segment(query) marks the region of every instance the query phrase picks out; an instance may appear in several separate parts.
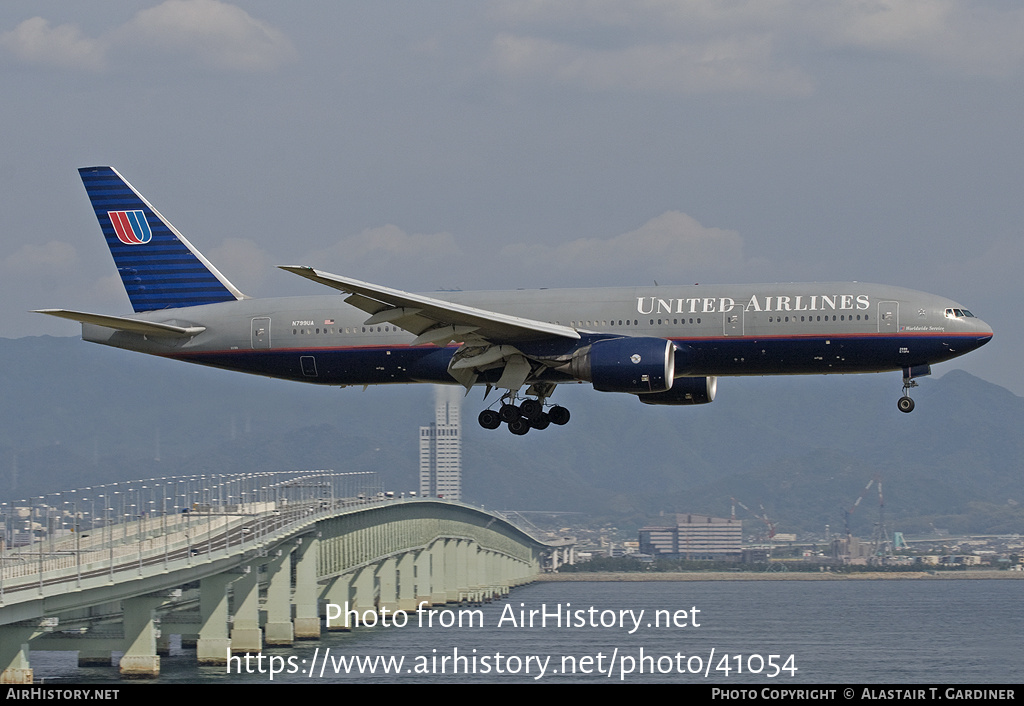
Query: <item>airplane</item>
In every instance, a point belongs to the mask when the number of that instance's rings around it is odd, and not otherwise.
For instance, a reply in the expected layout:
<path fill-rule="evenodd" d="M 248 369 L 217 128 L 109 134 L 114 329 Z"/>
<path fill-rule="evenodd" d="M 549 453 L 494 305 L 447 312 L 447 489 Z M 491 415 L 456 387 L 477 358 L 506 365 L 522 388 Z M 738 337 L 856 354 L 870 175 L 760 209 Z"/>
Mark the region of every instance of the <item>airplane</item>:
<path fill-rule="evenodd" d="M 903 371 L 903 391 L 897 409 L 908 414 L 915 407 L 910 391 L 934 364 L 966 354 L 990 341 L 992 328 L 953 300 L 900 287 L 856 282 L 672 286 L 409 293 L 300 265 L 280 268 L 346 294 L 256 299 L 245 296 L 111 166 L 81 168 L 79 172 L 135 313 L 121 317 L 63 309 L 41 309 L 41 313 L 80 322 L 83 340 L 184 361 L 265 376 L 341 387 L 399 383 L 428 383 L 486 387 L 485 400 L 494 388 L 505 391 L 478 415 L 481 426 L 493 430 L 504 424 L 515 435 L 569 422 L 569 409 L 548 401 L 559 384 L 590 383 L 595 390 L 635 395 L 640 402 L 653 405 L 697 405 L 715 400 L 718 377 Z"/>

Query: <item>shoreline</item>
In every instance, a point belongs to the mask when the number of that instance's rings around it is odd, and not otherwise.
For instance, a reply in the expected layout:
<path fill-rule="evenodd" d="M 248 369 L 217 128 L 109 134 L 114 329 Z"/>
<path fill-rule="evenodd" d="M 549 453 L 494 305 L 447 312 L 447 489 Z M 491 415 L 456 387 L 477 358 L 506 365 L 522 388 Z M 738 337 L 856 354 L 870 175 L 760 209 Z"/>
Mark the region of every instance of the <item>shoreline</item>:
<path fill-rule="evenodd" d="M 553 573 L 540 574 L 535 577 L 534 582 L 611 582 L 690 581 L 819 581 L 852 580 L 856 581 L 873 580 L 941 580 L 996 579 L 1019 580 L 1024 579 L 1024 572 L 997 570 L 979 570 L 975 571 L 935 572 L 920 571 L 910 572 L 870 572 L 847 574 L 827 572 L 814 573 L 810 572 L 662 572 L 655 573 L 603 572 L 576 572 L 563 574 Z"/>

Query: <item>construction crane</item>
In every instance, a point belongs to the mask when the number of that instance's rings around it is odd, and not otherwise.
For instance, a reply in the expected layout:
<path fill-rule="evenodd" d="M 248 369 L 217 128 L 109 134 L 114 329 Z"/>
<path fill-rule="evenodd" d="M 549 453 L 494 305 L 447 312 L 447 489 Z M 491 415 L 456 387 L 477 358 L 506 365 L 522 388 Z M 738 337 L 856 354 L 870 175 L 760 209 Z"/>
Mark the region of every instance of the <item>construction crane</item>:
<path fill-rule="evenodd" d="M 867 484 L 853 505 L 849 510 L 844 510 L 844 521 L 847 543 L 847 551 L 849 551 L 852 536 L 849 523 L 850 518 L 874 484 L 877 488 L 879 503 L 879 513 L 878 520 L 874 525 L 871 543 L 871 556 L 877 559 L 892 556 L 892 546 L 885 523 L 884 512 L 885 507 L 881 476 L 876 474 Z"/>
<path fill-rule="evenodd" d="M 879 499 L 879 512 L 878 521 L 875 525 L 872 537 L 872 556 L 881 561 L 892 556 L 893 552 L 892 545 L 885 522 L 885 506 L 882 488 L 881 478 L 877 477 L 877 484 Z"/>
<path fill-rule="evenodd" d="M 763 537 L 770 546 L 776 533 L 776 524 L 768 516 L 763 504 L 759 503 L 761 514 L 755 513 L 741 501 L 737 500 L 735 497 L 731 497 L 732 506 L 731 507 L 731 519 L 736 520 L 736 505 L 738 505 L 763 523 L 765 526 Z"/>

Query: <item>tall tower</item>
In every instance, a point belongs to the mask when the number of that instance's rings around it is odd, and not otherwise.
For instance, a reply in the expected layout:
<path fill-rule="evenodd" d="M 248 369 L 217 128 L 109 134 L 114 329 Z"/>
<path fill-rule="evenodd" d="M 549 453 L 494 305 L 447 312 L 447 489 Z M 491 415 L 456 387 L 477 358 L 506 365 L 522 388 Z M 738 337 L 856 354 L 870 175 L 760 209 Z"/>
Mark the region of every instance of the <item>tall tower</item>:
<path fill-rule="evenodd" d="M 435 422 L 419 428 L 420 494 L 427 497 L 442 497 L 455 500 L 461 499 L 461 427 L 460 422 L 461 388 L 457 386 L 437 385 L 435 389 Z"/>

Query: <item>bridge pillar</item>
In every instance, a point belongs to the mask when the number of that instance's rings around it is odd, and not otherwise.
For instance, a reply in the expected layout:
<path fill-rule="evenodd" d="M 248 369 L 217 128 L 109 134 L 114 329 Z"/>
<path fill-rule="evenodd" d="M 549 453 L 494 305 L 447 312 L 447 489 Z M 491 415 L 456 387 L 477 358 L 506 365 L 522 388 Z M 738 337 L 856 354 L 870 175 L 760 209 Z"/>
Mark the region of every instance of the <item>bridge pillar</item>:
<path fill-rule="evenodd" d="M 28 642 L 39 629 L 32 627 L 5 625 L 0 627 L 0 671 L 0 684 L 33 684 L 33 671 L 29 662 L 29 653 Z"/>
<path fill-rule="evenodd" d="M 275 554 L 267 564 L 268 584 L 265 606 L 267 617 L 265 627 L 265 644 L 270 645 L 291 645 L 295 639 L 291 619 L 291 546 L 285 546 L 276 550 Z"/>
<path fill-rule="evenodd" d="M 504 572 L 507 578 L 507 582 L 511 585 L 519 585 L 519 572 L 520 568 L 519 563 L 510 557 L 505 557 L 504 562 Z"/>
<path fill-rule="evenodd" d="M 428 606 L 432 604 L 432 587 L 433 581 L 432 570 L 433 554 L 430 548 L 427 548 L 416 551 L 414 561 L 415 581 L 416 585 L 415 590 L 415 599 L 417 608 L 421 602 L 426 602 Z"/>
<path fill-rule="evenodd" d="M 480 547 L 476 541 L 468 541 L 466 549 L 466 582 L 464 586 L 469 596 L 470 601 L 476 603 L 482 601 L 483 578 L 485 574 L 482 563 L 486 558 L 486 551 Z"/>
<path fill-rule="evenodd" d="M 317 536 L 309 536 L 301 537 L 294 553 L 296 581 L 293 602 L 295 606 L 294 635 L 295 639 L 318 639 L 320 635 L 320 620 L 318 608 L 317 562 L 320 542 Z"/>
<path fill-rule="evenodd" d="M 373 565 L 367 565 L 358 569 L 352 579 L 350 609 L 354 609 L 361 615 L 368 610 L 376 609 L 375 592 L 375 571 Z M 351 625 L 348 627 L 357 627 L 357 625 Z"/>
<path fill-rule="evenodd" d="M 375 575 L 379 589 L 378 610 L 386 610 L 393 612 L 398 609 L 397 594 L 397 563 L 394 556 L 384 558 L 378 563 L 375 571 Z"/>
<path fill-rule="evenodd" d="M 161 656 L 170 656 L 171 648 L 171 634 L 164 631 L 163 623 L 161 623 L 161 628 L 157 637 L 156 644 L 157 654 Z"/>
<path fill-rule="evenodd" d="M 449 579 L 448 570 L 449 556 L 448 545 L 454 541 L 442 538 L 435 541 L 429 549 L 432 561 L 431 582 L 431 605 L 443 605 L 448 602 L 447 587 Z"/>
<path fill-rule="evenodd" d="M 483 599 L 488 602 L 497 596 L 495 588 L 500 581 L 495 570 L 496 564 L 496 552 L 489 550 L 483 550 L 483 555 L 480 562 L 481 570 L 482 574 L 480 578 L 483 591 Z"/>
<path fill-rule="evenodd" d="M 258 580 L 258 565 L 248 565 L 246 573 L 235 582 L 234 589 L 234 623 L 231 632 L 231 652 L 249 652 L 256 653 L 262 651 L 262 632 L 259 626 Z"/>
<path fill-rule="evenodd" d="M 126 646 L 119 665 L 121 675 L 128 678 L 137 677 L 154 677 L 160 674 L 160 659 L 156 650 L 157 629 L 154 620 L 154 610 L 166 600 L 163 596 L 140 596 L 123 600 L 123 623 Z"/>
<path fill-rule="evenodd" d="M 446 603 L 458 601 L 459 585 L 459 562 L 460 558 L 459 547 L 460 542 L 456 539 L 447 539 L 444 543 L 444 571 L 443 590 L 445 598 L 444 602 Z"/>
<path fill-rule="evenodd" d="M 79 667 L 88 666 L 103 666 L 110 667 L 112 659 L 112 650 L 101 647 L 92 647 L 88 646 L 89 640 L 82 640 L 86 644 L 79 648 L 77 658 L 77 663 Z"/>
<path fill-rule="evenodd" d="M 468 589 L 469 585 L 470 541 L 461 539 L 453 541 L 453 552 L 454 560 L 451 575 L 452 579 L 446 591 L 450 601 L 459 601 L 462 593 Z"/>
<path fill-rule="evenodd" d="M 235 574 L 224 573 L 202 578 L 200 582 L 200 614 L 201 624 L 198 641 L 196 643 L 198 664 L 226 664 L 231 646 L 231 641 L 228 635 L 228 605 L 227 586 L 239 576 Z"/>
<path fill-rule="evenodd" d="M 338 576 L 332 578 L 323 594 L 324 600 L 328 603 L 344 607 L 344 606 L 352 601 L 351 590 L 353 574 L 347 574 Z M 346 631 L 350 630 L 350 626 L 345 622 L 336 622 L 326 627 L 330 631 Z"/>
<path fill-rule="evenodd" d="M 397 559 L 397 568 L 398 576 L 397 595 L 398 609 L 406 611 L 413 611 L 417 608 L 416 571 L 416 564 L 417 552 L 409 551 L 400 555 Z"/>

